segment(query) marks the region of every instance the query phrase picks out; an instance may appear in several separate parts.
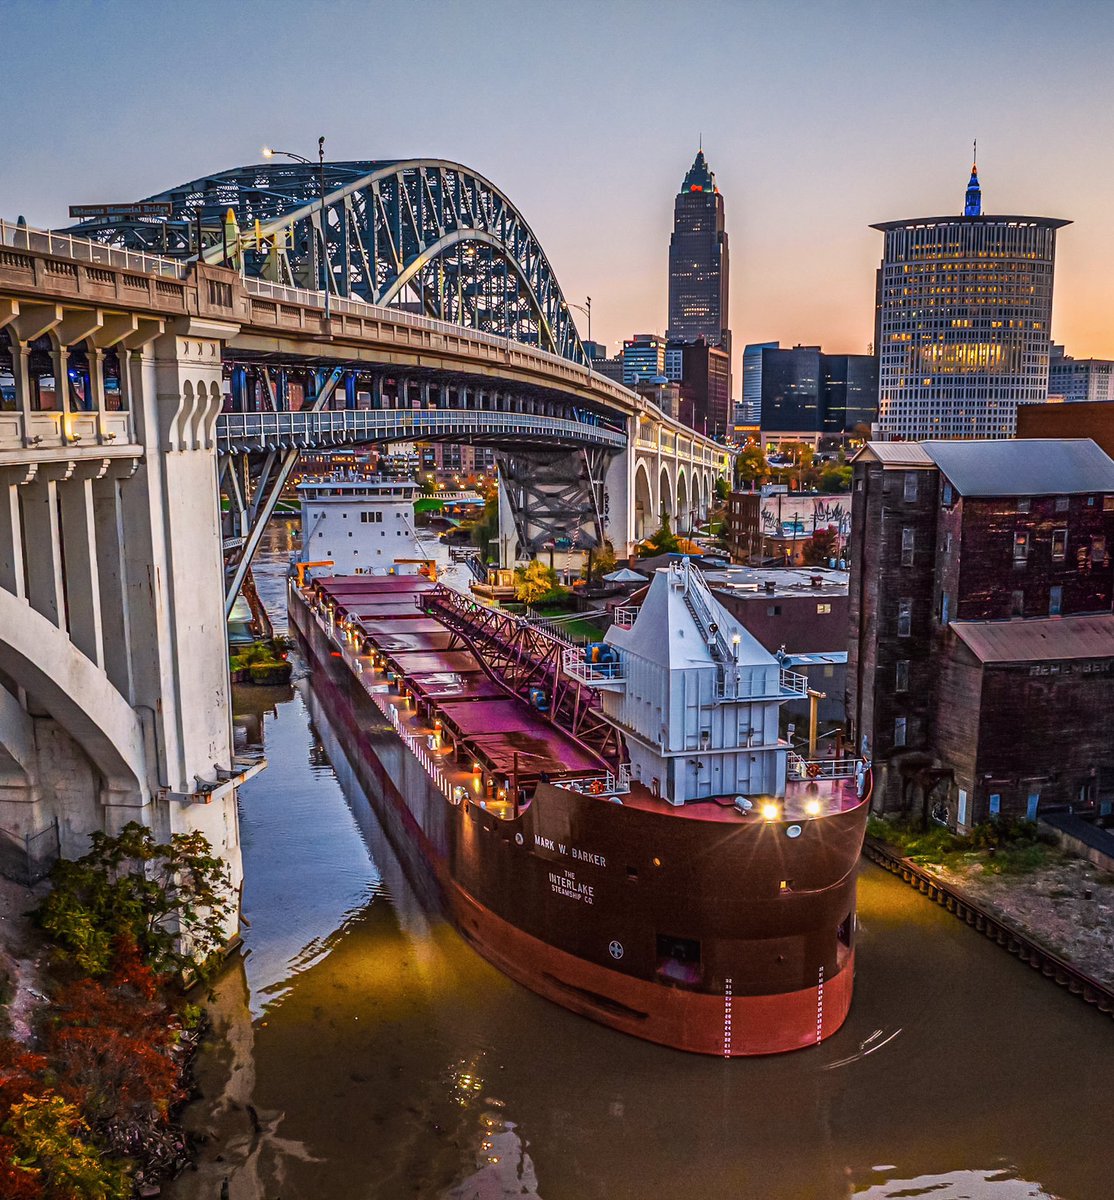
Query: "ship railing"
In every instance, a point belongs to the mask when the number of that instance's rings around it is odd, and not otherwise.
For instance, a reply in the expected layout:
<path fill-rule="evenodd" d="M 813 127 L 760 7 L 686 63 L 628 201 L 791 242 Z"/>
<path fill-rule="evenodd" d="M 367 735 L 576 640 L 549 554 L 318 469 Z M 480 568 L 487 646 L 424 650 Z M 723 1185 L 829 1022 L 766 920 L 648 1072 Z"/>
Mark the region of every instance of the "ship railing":
<path fill-rule="evenodd" d="M 809 781 L 819 779 L 833 780 L 854 778 L 860 765 L 859 760 L 853 758 L 831 759 L 805 759 L 791 750 L 788 755 L 787 768 L 787 775 L 790 780 L 801 781 Z"/>
<path fill-rule="evenodd" d="M 808 680 L 806 676 L 788 669 L 782 668 L 780 672 L 781 693 L 797 696 L 807 695 L 808 689 Z"/>
<path fill-rule="evenodd" d="M 639 606 L 621 606 L 615 608 L 613 614 L 613 622 L 616 627 L 623 629 L 628 629 L 632 628 L 636 620 L 640 610 Z"/>
<path fill-rule="evenodd" d="M 624 663 L 620 660 L 589 662 L 588 653 L 592 647 L 567 647 L 562 654 L 562 663 L 565 673 L 583 683 L 599 687 L 622 686 L 625 681 Z"/>
<path fill-rule="evenodd" d="M 716 682 L 716 698 L 720 700 L 775 700 L 806 695 L 808 688 L 807 678 L 795 672 L 779 669 L 776 679 L 768 666 L 746 667 L 729 663 L 723 667 Z"/>
<path fill-rule="evenodd" d="M 620 765 L 617 773 L 609 772 L 591 776 L 555 781 L 556 785 L 567 790 L 590 795 L 616 795 L 629 793 L 631 785 L 630 770 L 629 764 L 624 763 Z"/>

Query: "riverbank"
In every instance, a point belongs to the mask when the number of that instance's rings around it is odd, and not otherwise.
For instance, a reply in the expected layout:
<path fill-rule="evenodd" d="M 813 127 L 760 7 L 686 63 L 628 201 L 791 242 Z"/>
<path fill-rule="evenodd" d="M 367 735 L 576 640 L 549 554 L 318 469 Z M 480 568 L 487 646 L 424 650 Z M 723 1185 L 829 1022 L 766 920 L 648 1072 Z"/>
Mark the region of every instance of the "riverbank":
<path fill-rule="evenodd" d="M 896 828 L 889 837 L 882 823 L 872 824 L 871 839 L 896 858 L 906 859 L 920 870 L 1066 962 L 1103 987 L 1114 988 L 1114 877 L 1091 864 L 1048 843 L 1003 850 L 997 847 L 956 848 L 954 841 L 939 839 L 933 849 L 931 838 L 902 845 L 900 833 Z"/>

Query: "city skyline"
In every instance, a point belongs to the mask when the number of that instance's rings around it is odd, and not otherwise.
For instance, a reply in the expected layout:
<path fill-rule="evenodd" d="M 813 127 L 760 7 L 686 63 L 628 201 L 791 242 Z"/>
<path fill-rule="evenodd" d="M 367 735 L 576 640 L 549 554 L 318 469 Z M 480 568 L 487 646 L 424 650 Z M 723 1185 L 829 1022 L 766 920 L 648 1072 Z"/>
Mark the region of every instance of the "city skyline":
<path fill-rule="evenodd" d="M 718 34 L 701 52 L 701 88 L 691 87 L 684 70 L 659 71 L 683 41 L 688 13 L 655 4 L 565 5 L 559 15 L 540 8 L 519 25 L 505 3 L 415 5 L 383 23 L 363 4 L 318 5 L 308 33 L 297 4 L 274 3 L 263 39 L 249 11 L 198 5 L 196 29 L 218 14 L 227 38 L 263 55 L 259 71 L 222 74 L 222 87 L 203 86 L 208 68 L 169 70 L 168 23 L 140 19 L 137 5 L 7 4 L 5 20 L 13 44 L 30 44 L 47 8 L 57 16 L 56 54 L 12 62 L 12 86 L 38 114 L 34 126 L 4 125 L 0 214 L 51 227 L 67 224 L 67 204 L 134 200 L 211 170 L 259 161 L 262 143 L 311 152 L 323 132 L 330 160 L 441 156 L 472 166 L 504 190 L 536 230 L 570 302 L 593 296 L 593 335 L 613 352 L 636 330 L 666 331 L 668 241 L 676 187 L 702 140 L 728 204 L 727 228 L 736 251 L 731 293 L 736 398 L 741 390 L 741 349 L 750 342 L 823 344 L 832 353 L 864 352 L 872 339 L 874 278 L 883 246 L 870 224 L 924 213 L 961 213 L 972 139 L 978 137 L 984 213 L 1033 212 L 1072 220 L 1059 244 L 1052 337 L 1076 357 L 1114 357 L 1114 241 L 1105 210 L 1114 168 L 1093 150 L 1114 137 L 1114 103 L 1102 53 L 1114 31 L 1114 11 L 1092 2 L 1071 4 L 1053 26 L 1036 4 L 934 5 L 931 20 L 910 6 L 799 4 L 712 5 L 700 23 Z M 315 103 L 280 65 L 304 43 L 324 47 L 327 40 L 332 84 Z M 928 30 L 963 27 L 953 62 L 935 53 L 912 58 L 907 47 Z M 477 72 L 473 54 L 497 31 L 505 70 Z M 162 103 L 118 103 L 122 46 L 133 97 L 160 96 Z M 412 82 L 402 63 L 438 65 L 438 87 Z M 615 54 L 638 17 L 638 53 Z M 334 20 L 352 31 L 345 40 L 325 38 Z M 798 66 L 793 89 L 781 82 L 789 63 Z"/>

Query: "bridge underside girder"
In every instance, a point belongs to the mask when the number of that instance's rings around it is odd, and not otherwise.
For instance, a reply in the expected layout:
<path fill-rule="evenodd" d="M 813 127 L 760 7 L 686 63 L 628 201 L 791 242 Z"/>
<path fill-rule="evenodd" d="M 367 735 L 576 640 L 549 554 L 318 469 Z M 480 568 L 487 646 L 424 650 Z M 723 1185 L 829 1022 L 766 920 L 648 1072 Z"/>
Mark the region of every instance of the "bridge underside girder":
<path fill-rule="evenodd" d="M 575 453 L 550 450 L 495 451 L 499 469 L 501 532 L 505 516 L 509 517 L 517 542 L 517 556 L 534 556 L 544 546 L 568 539 L 572 549 L 589 550 L 603 545 L 606 539 L 605 520 L 607 500 L 603 482 L 610 456 L 606 449 L 584 448 Z"/>

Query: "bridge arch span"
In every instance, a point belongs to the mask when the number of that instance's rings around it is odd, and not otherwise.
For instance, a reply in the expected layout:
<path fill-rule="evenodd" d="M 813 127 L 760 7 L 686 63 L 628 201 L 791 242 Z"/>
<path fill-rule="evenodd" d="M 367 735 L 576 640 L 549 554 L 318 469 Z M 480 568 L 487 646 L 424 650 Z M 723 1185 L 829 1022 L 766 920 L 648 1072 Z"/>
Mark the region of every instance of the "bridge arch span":
<path fill-rule="evenodd" d="M 143 727 L 135 711 L 89 658 L 74 646 L 65 632 L 10 592 L 0 588 L 0 668 L 17 686 L 24 688 L 75 741 L 102 777 L 107 790 L 145 799 L 149 797 Z"/>
<path fill-rule="evenodd" d="M 250 276 L 382 304 L 414 302 L 429 316 L 535 345 L 585 366 L 588 361 L 569 309 L 545 252 L 529 224 L 505 194 L 484 176 L 458 163 L 426 158 L 337 162 L 301 164 L 277 156 L 266 162 L 211 174 L 161 192 L 144 202 L 171 206 L 165 221 L 89 219 L 67 231 L 130 249 L 185 258 L 197 258 L 196 231 L 200 219 L 203 243 L 199 256 L 212 265 L 230 262 Z M 225 219 L 231 209 L 235 225 Z"/>

